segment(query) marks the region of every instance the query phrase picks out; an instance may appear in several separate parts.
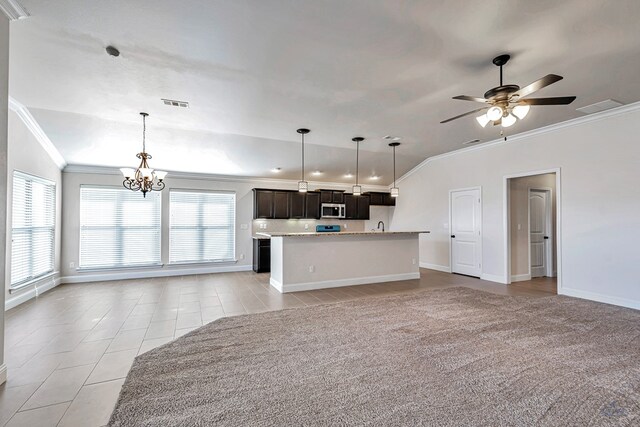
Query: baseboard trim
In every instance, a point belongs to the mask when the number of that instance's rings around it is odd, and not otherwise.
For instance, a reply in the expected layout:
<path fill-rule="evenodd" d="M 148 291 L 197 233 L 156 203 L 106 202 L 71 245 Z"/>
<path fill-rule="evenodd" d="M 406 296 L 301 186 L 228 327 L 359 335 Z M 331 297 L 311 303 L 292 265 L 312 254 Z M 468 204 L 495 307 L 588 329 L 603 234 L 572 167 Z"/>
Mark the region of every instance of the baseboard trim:
<path fill-rule="evenodd" d="M 159 270 L 143 271 L 112 271 L 96 274 L 80 274 L 73 276 L 68 276 L 62 277 L 62 283 L 78 283 L 136 279 L 177 276 L 216 273 L 252 271 L 252 265 L 233 265 L 231 266 L 221 266 L 189 268 L 184 268 L 172 267 Z"/>
<path fill-rule="evenodd" d="M 2 364 L 1 366 L 0 364 L 0 385 L 4 384 L 6 382 L 7 378 L 7 369 L 6 364 Z"/>
<path fill-rule="evenodd" d="M 5 301 L 5 312 L 42 294 L 54 288 L 62 283 L 61 277 L 57 276 L 53 276 L 44 281 L 40 284 L 36 283 L 31 286 L 26 288 L 21 292 Z"/>
<path fill-rule="evenodd" d="M 483 280 L 499 283 L 503 284 L 507 284 L 507 281 L 504 276 L 490 274 L 486 273 L 482 273 L 480 278 Z"/>
<path fill-rule="evenodd" d="M 420 272 L 412 272 L 410 273 L 406 273 L 378 276 L 373 276 L 358 278 L 341 279 L 324 281 L 299 283 L 284 285 L 271 277 L 270 284 L 281 293 L 332 288 L 359 285 L 406 280 L 420 279 Z"/>
<path fill-rule="evenodd" d="M 531 275 L 527 273 L 528 274 L 512 275 L 511 278 L 511 282 L 515 282 L 526 281 L 531 280 Z"/>
<path fill-rule="evenodd" d="M 617 297 L 586 291 L 563 287 L 559 290 L 559 294 L 567 296 L 579 298 L 613 305 L 639 310 L 640 310 L 640 301 L 624 298 Z"/>
<path fill-rule="evenodd" d="M 424 268 L 443 272 L 447 273 L 451 273 L 451 270 L 449 266 L 445 266 L 427 263 L 425 262 L 420 262 L 419 264 L 420 268 Z"/>

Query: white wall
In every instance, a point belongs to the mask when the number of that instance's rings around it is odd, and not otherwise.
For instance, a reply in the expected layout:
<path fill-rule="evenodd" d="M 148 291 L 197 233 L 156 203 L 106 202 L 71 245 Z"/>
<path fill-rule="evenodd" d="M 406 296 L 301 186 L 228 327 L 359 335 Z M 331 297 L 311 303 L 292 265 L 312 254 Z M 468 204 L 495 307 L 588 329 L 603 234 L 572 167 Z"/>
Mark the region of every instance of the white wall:
<path fill-rule="evenodd" d="M 7 216 L 6 218 L 7 162 L 8 145 L 7 140 L 8 102 L 8 78 L 9 56 L 9 22 L 3 14 L 0 14 L 0 224 L 6 224 Z M 4 316 L 0 316 L 0 385 L 6 381 L 6 368 L 4 364 Z M 6 233 L 0 233 L 0 259 L 5 259 Z M 5 264 L 0 262 L 0 277 L 5 277 Z M 5 302 L 5 294 L 3 291 L 0 302 L 2 308 Z"/>
<path fill-rule="evenodd" d="M 219 271 L 233 271 L 250 270 L 252 266 L 253 188 L 296 189 L 298 184 L 289 181 L 239 180 L 215 180 L 214 176 L 206 179 L 194 179 L 178 178 L 169 174 L 166 179 L 167 186 L 162 193 L 162 262 L 165 266 L 158 269 L 130 269 L 115 271 L 89 272 L 77 272 L 79 258 L 79 240 L 80 186 L 86 184 L 122 187 L 122 175 L 68 172 L 63 172 L 63 196 L 64 214 L 62 226 L 62 270 L 63 282 L 80 282 L 84 281 L 142 277 L 156 277 L 165 275 L 196 274 Z M 169 192 L 171 188 L 234 191 L 236 195 L 236 254 L 237 262 L 233 263 L 200 265 L 186 267 L 168 266 L 169 246 Z M 323 185 L 322 188 L 346 189 L 350 186 Z M 356 221 L 358 229 L 362 229 L 362 221 Z M 75 267 L 71 267 L 69 263 L 74 263 Z M 377 187 L 370 189 L 381 190 Z M 241 228 L 246 224 L 246 229 Z"/>
<path fill-rule="evenodd" d="M 640 190 L 638 170 L 640 163 L 640 105 L 635 105 L 514 137 L 508 142 L 499 142 L 430 159 L 398 181 L 401 193 L 391 220 L 392 229 L 428 229 L 433 233 L 421 237 L 420 256 L 422 264 L 449 268 L 448 193 L 451 189 L 481 186 L 483 201 L 483 278 L 496 281 L 507 282 L 504 204 L 504 177 L 511 174 L 560 168 L 561 184 L 558 190 L 559 198 L 561 242 L 558 271 L 561 293 L 633 307 L 640 308 L 640 251 L 637 246 L 640 236 Z"/>
<path fill-rule="evenodd" d="M 6 301 L 6 307 L 10 308 L 35 296 L 37 288 L 41 290 L 50 288 L 59 283 L 61 236 L 61 196 L 62 188 L 61 171 L 21 119 L 15 111 L 9 111 L 8 138 L 9 142 L 8 151 L 7 228 L 5 285 Z M 11 263 L 12 195 L 13 177 L 14 170 L 37 176 L 55 182 L 56 186 L 56 207 L 54 275 L 18 290 L 10 291 Z"/>
<path fill-rule="evenodd" d="M 556 176 L 552 173 L 509 179 L 510 191 L 510 209 L 511 273 L 512 280 L 522 278 L 526 280 L 530 279 L 529 222 L 529 189 L 536 188 L 551 188 L 551 226 L 550 235 L 554 253 L 556 240 L 555 233 L 556 227 Z M 552 271 L 557 271 L 555 253 L 551 256 L 554 261 Z"/>

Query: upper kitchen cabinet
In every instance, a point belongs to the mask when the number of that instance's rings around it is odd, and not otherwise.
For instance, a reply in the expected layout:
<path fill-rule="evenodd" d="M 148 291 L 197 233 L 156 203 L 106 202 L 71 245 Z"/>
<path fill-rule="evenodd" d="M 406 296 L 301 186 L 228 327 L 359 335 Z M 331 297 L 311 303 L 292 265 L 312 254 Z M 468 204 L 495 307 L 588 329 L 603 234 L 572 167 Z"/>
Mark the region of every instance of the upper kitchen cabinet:
<path fill-rule="evenodd" d="M 321 203 L 332 203 L 341 204 L 345 203 L 345 196 L 344 191 L 332 190 L 320 190 Z"/>
<path fill-rule="evenodd" d="M 254 196 L 254 219 L 264 218 L 267 219 L 273 218 L 273 191 L 269 190 L 255 189 L 253 190 Z"/>
<path fill-rule="evenodd" d="M 296 191 L 260 189 L 253 189 L 254 195 L 254 219 L 320 219 L 320 193 L 316 192 L 301 193 Z"/>
<path fill-rule="evenodd" d="M 380 192 L 368 192 L 364 193 L 370 197 L 370 206 L 395 206 L 395 198 L 391 197 L 390 193 Z"/>
<path fill-rule="evenodd" d="M 370 200 L 368 195 L 355 196 L 352 194 L 344 194 L 345 206 L 345 219 L 349 219 L 366 220 L 370 219 L 369 206 L 370 208 Z"/>
<path fill-rule="evenodd" d="M 320 205 L 321 205 L 320 201 L 321 195 L 317 192 L 309 192 L 306 194 L 305 211 L 305 219 L 320 219 L 321 215 Z"/>
<path fill-rule="evenodd" d="M 289 218 L 298 219 L 305 218 L 306 193 L 296 192 L 291 192 L 290 195 L 289 214 Z"/>
<path fill-rule="evenodd" d="M 290 203 L 290 192 L 286 191 L 274 191 L 273 214 L 273 219 L 289 219 Z"/>

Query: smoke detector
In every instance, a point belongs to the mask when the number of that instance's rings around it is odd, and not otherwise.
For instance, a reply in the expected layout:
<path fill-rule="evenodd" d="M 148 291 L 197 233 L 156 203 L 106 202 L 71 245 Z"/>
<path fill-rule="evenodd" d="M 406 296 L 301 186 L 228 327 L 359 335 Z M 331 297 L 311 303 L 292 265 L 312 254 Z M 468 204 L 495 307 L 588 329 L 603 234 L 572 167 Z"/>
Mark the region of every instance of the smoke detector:
<path fill-rule="evenodd" d="M 185 101 L 172 100 L 168 99 L 162 99 L 164 105 L 175 107 L 185 108 L 189 108 L 189 103 Z"/>

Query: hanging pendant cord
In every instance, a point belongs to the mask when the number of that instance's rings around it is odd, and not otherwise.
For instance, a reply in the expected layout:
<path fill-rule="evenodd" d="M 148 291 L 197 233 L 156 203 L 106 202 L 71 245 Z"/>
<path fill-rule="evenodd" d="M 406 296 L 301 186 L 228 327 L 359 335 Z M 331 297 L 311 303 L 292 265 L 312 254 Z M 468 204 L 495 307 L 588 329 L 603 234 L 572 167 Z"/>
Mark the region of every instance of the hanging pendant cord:
<path fill-rule="evenodd" d="M 305 159 L 304 152 L 304 134 L 302 134 L 302 177 L 301 181 L 304 181 L 304 175 L 305 177 L 304 170 L 304 157 Z"/>
<path fill-rule="evenodd" d="M 146 152 L 146 116 L 143 115 L 143 152 Z"/>
<path fill-rule="evenodd" d="M 396 185 L 396 148 L 394 145 L 393 150 L 393 166 L 394 188 Z"/>
<path fill-rule="evenodd" d="M 358 185 L 359 177 L 359 141 L 357 141 L 357 152 L 356 171 L 356 186 Z"/>

